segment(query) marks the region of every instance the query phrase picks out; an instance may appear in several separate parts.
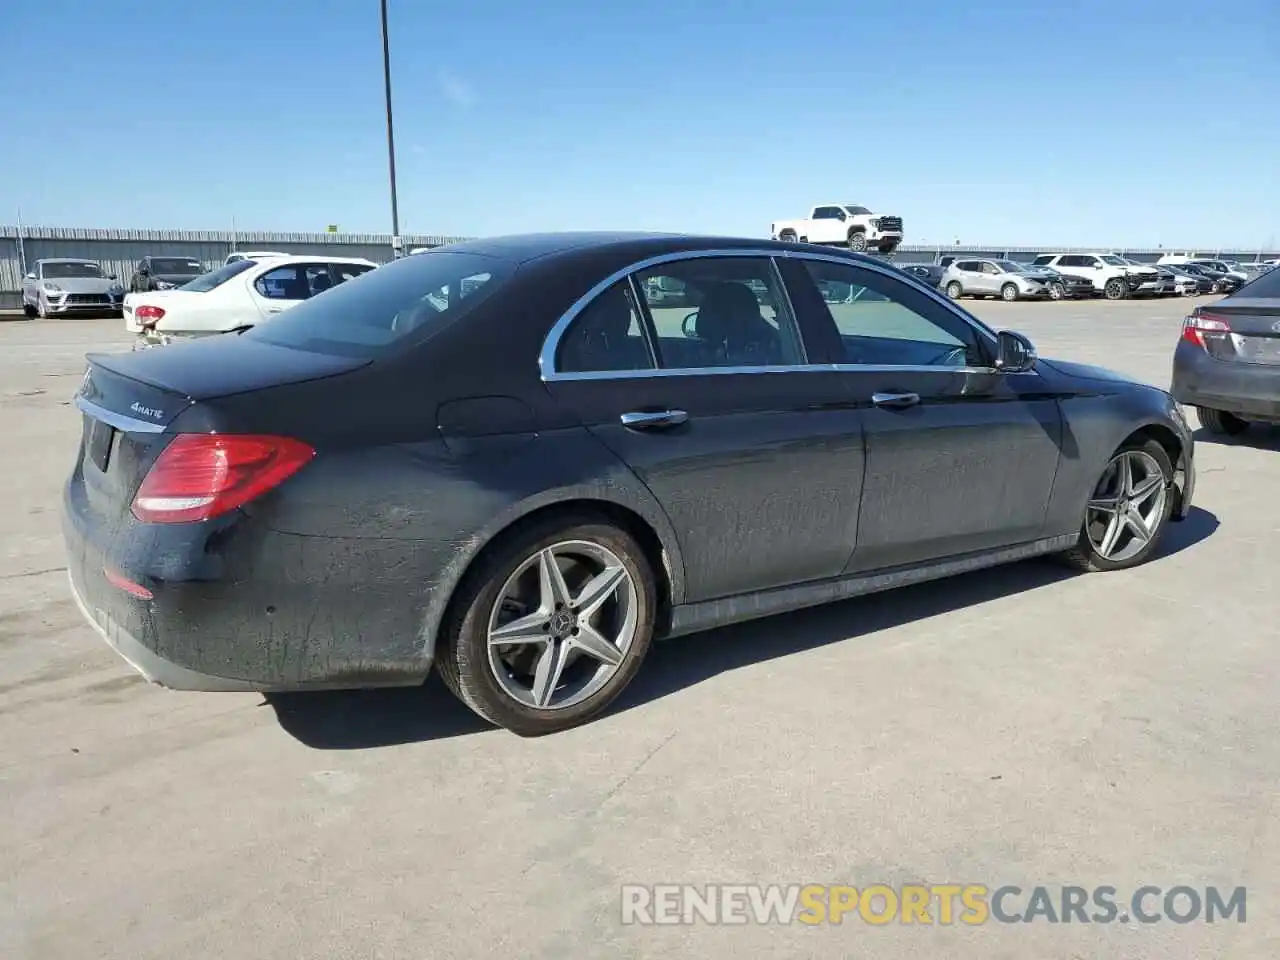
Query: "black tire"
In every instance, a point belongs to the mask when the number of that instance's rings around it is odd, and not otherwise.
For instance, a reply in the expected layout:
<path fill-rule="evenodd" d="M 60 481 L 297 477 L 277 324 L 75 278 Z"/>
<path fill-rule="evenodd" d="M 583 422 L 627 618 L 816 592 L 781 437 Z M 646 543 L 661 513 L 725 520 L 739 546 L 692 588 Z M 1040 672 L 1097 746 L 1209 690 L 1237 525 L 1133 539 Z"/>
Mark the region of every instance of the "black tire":
<path fill-rule="evenodd" d="M 882 254 L 889 254 L 895 251 L 899 245 L 898 241 L 890 241 L 890 242 L 879 244 L 877 248 L 878 252 Z"/>
<path fill-rule="evenodd" d="M 1111 300 L 1121 300 L 1127 298 L 1129 290 L 1126 283 L 1121 278 L 1112 278 L 1105 283 L 1103 294 L 1105 298 Z"/>
<path fill-rule="evenodd" d="M 612 524 L 585 514 L 556 516 L 518 530 L 498 543 L 463 579 L 442 625 L 436 649 L 436 664 L 446 685 L 463 703 L 487 721 L 522 736 L 540 736 L 565 730 L 587 722 L 600 715 L 634 678 L 651 643 L 656 616 L 657 594 L 655 576 L 641 548 L 627 532 Z M 547 546 L 567 540 L 588 541 L 606 547 L 622 560 L 636 587 L 638 602 L 636 635 L 622 663 L 603 688 L 581 703 L 559 709 L 540 709 L 521 703 L 503 690 L 491 671 L 488 654 L 487 622 L 507 578 L 532 555 Z"/>
<path fill-rule="evenodd" d="M 858 230 L 851 230 L 847 237 L 848 247 L 851 251 L 860 252 L 865 252 L 868 246 L 867 239 L 865 232 Z"/>
<path fill-rule="evenodd" d="M 1158 547 L 1169 520 L 1175 498 L 1171 489 L 1166 495 L 1156 531 L 1142 549 L 1132 556 L 1120 561 L 1112 560 L 1101 556 L 1094 547 L 1085 528 L 1088 516 L 1082 517 L 1080 534 L 1076 544 L 1071 548 L 1058 555 L 1059 560 L 1082 572 L 1102 572 L 1132 568 L 1146 562 Z M 1116 451 L 1112 458 L 1127 451 L 1139 451 L 1148 455 L 1155 460 L 1163 474 L 1166 486 L 1173 485 L 1174 468 L 1167 451 L 1155 440 L 1147 439 L 1127 442 Z"/>
<path fill-rule="evenodd" d="M 1203 428 L 1211 434 L 1229 436 L 1236 436 L 1247 430 L 1249 422 L 1229 412 L 1201 407 L 1197 407 L 1196 411 L 1198 419 Z"/>
<path fill-rule="evenodd" d="M 1001 290 L 1001 298 L 1006 302 L 1013 302 L 1019 299 L 1019 292 L 1017 286 L 1013 283 L 1006 283 Z"/>
<path fill-rule="evenodd" d="M 1059 301 L 1066 298 L 1065 287 L 1060 283 L 1055 282 L 1049 284 L 1049 295 L 1051 300 Z"/>
<path fill-rule="evenodd" d="M 952 281 L 945 287 L 945 292 L 948 297 L 954 300 L 960 299 L 963 295 L 963 289 L 961 285 L 958 281 Z"/>
<path fill-rule="evenodd" d="M 793 243 L 798 241 L 796 233 L 792 230 L 783 230 L 779 235 L 779 240 L 783 242 L 789 242 Z"/>
<path fill-rule="evenodd" d="M 29 320 L 37 318 L 38 312 L 36 307 L 23 301 L 23 313 L 25 318 Z"/>

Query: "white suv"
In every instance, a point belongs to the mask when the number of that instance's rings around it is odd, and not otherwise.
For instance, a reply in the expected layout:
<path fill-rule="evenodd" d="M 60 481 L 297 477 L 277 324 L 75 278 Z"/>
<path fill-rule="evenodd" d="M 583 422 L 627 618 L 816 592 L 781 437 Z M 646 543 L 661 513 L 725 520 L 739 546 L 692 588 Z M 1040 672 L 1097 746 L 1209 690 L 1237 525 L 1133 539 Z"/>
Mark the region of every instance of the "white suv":
<path fill-rule="evenodd" d="M 1065 275 L 1075 276 L 1090 280 L 1096 290 L 1108 299 L 1117 300 L 1134 295 L 1154 295 L 1160 293 L 1165 282 L 1156 268 L 1133 265 L 1113 254 L 1097 253 L 1078 254 L 1048 254 L 1037 257 L 1034 265 L 1050 267 Z"/>

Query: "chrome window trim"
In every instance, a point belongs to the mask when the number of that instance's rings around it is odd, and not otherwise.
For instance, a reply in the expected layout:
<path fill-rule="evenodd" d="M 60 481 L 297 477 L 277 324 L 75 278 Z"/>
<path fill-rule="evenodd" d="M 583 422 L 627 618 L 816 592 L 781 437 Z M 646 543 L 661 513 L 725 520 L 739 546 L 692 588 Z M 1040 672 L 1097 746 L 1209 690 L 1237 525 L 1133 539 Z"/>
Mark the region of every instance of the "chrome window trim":
<path fill-rule="evenodd" d="M 574 302 L 552 327 L 545 338 L 538 360 L 541 381 L 548 382 L 647 378 L 651 377 L 823 372 L 915 372 L 977 374 L 998 374 L 996 367 L 942 367 L 934 365 L 866 365 L 842 363 L 801 365 L 680 368 L 562 373 L 555 370 L 555 356 L 563 336 L 571 324 L 597 297 L 614 284 L 655 266 L 692 259 L 749 257 L 768 258 L 784 292 L 797 332 L 799 328 L 788 288 L 775 261 L 780 258 L 802 261 L 809 260 L 847 265 L 877 273 L 889 279 L 915 283 L 917 289 L 971 328 L 994 349 L 997 343 L 996 333 L 958 307 L 948 298 L 902 271 L 873 262 L 814 252 L 745 247 L 736 249 L 685 250 L 658 255 L 635 262 L 614 272 L 596 284 Z M 657 344 L 651 344 L 650 348 L 656 360 Z M 1032 370 L 1004 376 L 1035 374 Z M 637 283 L 631 282 L 630 287 L 642 294 Z"/>
<path fill-rule="evenodd" d="M 165 425 L 135 419 L 115 412 L 96 404 L 81 395 L 75 398 L 76 405 L 82 412 L 95 419 L 105 423 L 121 432 L 155 434 L 164 432 Z"/>

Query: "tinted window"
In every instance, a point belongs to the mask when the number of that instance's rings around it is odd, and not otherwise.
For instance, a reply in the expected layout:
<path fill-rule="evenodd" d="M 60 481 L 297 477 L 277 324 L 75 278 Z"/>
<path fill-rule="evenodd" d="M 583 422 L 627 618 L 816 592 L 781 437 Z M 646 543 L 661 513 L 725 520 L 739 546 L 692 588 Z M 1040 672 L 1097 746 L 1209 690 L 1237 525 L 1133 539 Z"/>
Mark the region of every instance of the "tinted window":
<path fill-rule="evenodd" d="M 962 261 L 954 264 L 955 268 L 958 270 L 966 272 L 979 272 L 981 269 L 981 264 L 977 261 Z"/>
<path fill-rule="evenodd" d="M 837 302 L 825 297 L 827 310 L 840 335 L 847 363 L 874 365 L 924 365 L 953 366 L 986 365 L 985 355 L 979 346 L 977 332 L 963 320 L 918 289 L 864 268 L 822 261 L 805 261 L 806 270 L 819 288 L 838 286 L 850 291 L 845 299 Z"/>
<path fill-rule="evenodd" d="M 859 216 L 870 215 L 871 211 L 867 208 L 863 206 L 850 204 L 846 204 L 844 208 L 851 215 Z"/>
<path fill-rule="evenodd" d="M 452 323 L 502 288 L 515 269 L 511 262 L 472 253 L 435 250 L 421 255 L 405 257 L 334 287 L 329 293 L 300 304 L 244 334 L 248 337 L 293 348 L 369 358 L 382 355 L 415 333 Z"/>
<path fill-rule="evenodd" d="M 630 292 L 629 283 L 625 280 L 617 283 L 601 294 L 577 317 L 561 341 L 557 351 L 555 369 L 560 372 L 599 372 L 652 369 L 654 364 L 644 333 L 642 319 Z"/>
<path fill-rule="evenodd" d="M 362 275 L 376 268 L 366 264 L 332 263 L 331 267 L 335 283 L 341 283 Z"/>
<path fill-rule="evenodd" d="M 254 286 L 259 295 L 269 299 L 298 301 L 307 299 L 330 288 L 334 284 L 327 263 L 298 263 L 287 265 L 268 271 L 255 281 Z"/>
<path fill-rule="evenodd" d="M 1050 265 L 1054 259 L 1054 255 L 1043 255 L 1035 258 L 1034 264 L 1039 265 Z"/>
<path fill-rule="evenodd" d="M 170 275 L 177 274 L 186 274 L 197 275 L 203 271 L 201 264 L 196 260 L 188 258 L 152 258 L 151 263 L 151 268 L 154 273 Z"/>
<path fill-rule="evenodd" d="M 45 279 L 62 278 L 102 278 L 103 274 L 99 264 L 87 262 L 44 262 L 42 275 Z"/>
<path fill-rule="evenodd" d="M 792 365 L 805 363 L 803 346 L 770 258 L 713 257 L 683 260 L 637 273 L 638 288 L 642 291 L 658 337 L 656 347 L 661 367 L 678 369 L 735 366 Z M 675 301 L 655 295 L 658 290 L 679 286 L 684 296 Z"/>
<path fill-rule="evenodd" d="M 1261 298 L 1280 298 L 1280 268 L 1262 273 L 1241 287 L 1234 296 Z"/>
<path fill-rule="evenodd" d="M 191 292 L 208 292 L 223 284 L 235 276 L 253 267 L 254 263 L 248 260 L 241 260 L 223 266 L 213 271 L 198 277 L 181 286 L 179 289 Z"/>

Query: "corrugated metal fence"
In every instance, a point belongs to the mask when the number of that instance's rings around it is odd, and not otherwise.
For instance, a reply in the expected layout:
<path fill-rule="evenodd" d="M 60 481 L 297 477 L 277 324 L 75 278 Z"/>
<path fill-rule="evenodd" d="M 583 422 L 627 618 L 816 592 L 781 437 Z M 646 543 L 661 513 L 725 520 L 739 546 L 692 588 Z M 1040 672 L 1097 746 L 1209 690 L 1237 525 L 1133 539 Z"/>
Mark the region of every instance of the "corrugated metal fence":
<path fill-rule="evenodd" d="M 370 234 L 286 233 L 255 232 L 235 234 L 234 240 L 230 232 L 165 230 L 118 230 L 0 226 L 0 309 L 20 306 L 21 279 L 29 265 L 42 258 L 83 258 L 100 262 L 105 272 L 114 275 L 127 285 L 138 262 L 145 256 L 191 257 L 200 261 L 209 270 L 221 264 L 232 250 L 267 250 L 291 254 L 329 254 L 365 258 L 381 264 L 392 259 L 391 236 Z M 462 239 L 441 236 L 405 235 L 405 249 L 439 246 Z"/>
<path fill-rule="evenodd" d="M 147 255 L 196 258 L 210 270 L 221 263 L 232 250 L 269 250 L 292 254 L 332 253 L 341 256 L 362 257 L 382 264 L 392 258 L 390 235 L 310 233 L 231 232 L 168 230 L 120 230 L 0 225 L 0 308 L 17 308 L 24 267 L 39 259 L 59 257 L 84 258 L 100 262 L 108 274 L 114 274 L 127 284 L 138 261 Z M 1006 258 L 1025 262 L 1044 252 L 1090 252 L 1082 248 L 911 245 L 901 247 L 891 258 L 899 262 L 932 263 L 944 256 Z M 1277 252 L 1198 249 L 1201 255 L 1243 260 L 1268 259 L 1280 256 Z M 448 244 L 465 238 L 410 234 L 403 238 L 406 250 Z M 1153 262 L 1170 249 L 1115 250 L 1138 261 Z"/>

